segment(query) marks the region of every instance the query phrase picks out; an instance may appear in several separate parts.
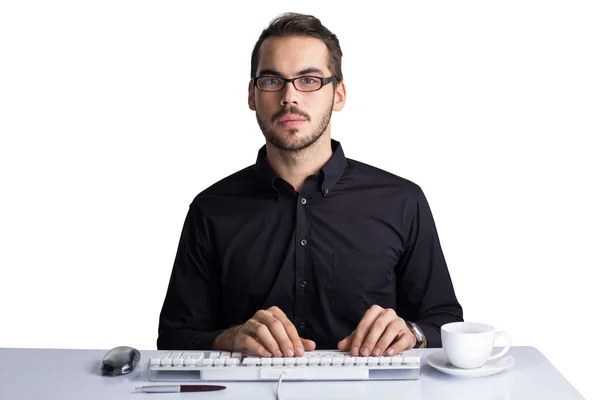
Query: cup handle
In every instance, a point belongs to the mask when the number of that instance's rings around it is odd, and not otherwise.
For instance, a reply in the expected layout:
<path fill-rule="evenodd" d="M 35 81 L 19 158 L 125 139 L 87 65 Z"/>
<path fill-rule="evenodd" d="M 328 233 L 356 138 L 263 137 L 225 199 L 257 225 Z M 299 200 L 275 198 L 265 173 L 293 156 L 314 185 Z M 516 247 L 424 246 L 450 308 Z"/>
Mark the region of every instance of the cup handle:
<path fill-rule="evenodd" d="M 503 349 L 495 355 L 491 355 L 488 359 L 488 361 L 491 360 L 497 359 L 501 357 L 507 353 L 511 346 L 511 341 L 510 337 L 507 333 L 502 331 L 499 331 L 495 333 L 494 343 L 498 337 L 505 337 L 507 341 L 507 343 Z"/>

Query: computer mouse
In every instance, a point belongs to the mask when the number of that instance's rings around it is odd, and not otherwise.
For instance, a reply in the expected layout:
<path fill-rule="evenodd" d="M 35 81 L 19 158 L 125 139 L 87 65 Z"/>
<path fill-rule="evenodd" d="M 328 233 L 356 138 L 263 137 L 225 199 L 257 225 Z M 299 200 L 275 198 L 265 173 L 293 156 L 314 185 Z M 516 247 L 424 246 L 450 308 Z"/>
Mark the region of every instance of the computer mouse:
<path fill-rule="evenodd" d="M 111 375 L 109 376 L 124 375 L 133 371 L 137 365 L 140 359 L 140 353 L 137 349 L 127 346 L 119 346 L 108 351 L 102 360 L 100 367 L 103 375 Z"/>

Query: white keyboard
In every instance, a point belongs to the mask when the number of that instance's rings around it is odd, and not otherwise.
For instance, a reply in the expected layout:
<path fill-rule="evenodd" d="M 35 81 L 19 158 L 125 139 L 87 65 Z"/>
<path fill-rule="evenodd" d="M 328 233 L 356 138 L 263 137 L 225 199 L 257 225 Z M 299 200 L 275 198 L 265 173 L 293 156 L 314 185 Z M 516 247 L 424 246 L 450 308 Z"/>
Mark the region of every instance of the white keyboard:
<path fill-rule="evenodd" d="M 420 378 L 420 358 L 415 351 L 404 351 L 392 357 L 354 357 L 348 352 L 315 350 L 307 353 L 302 357 L 265 358 L 228 352 L 210 351 L 166 352 L 148 360 L 149 381 L 278 381 L 285 371 L 285 380 L 407 380 Z"/>

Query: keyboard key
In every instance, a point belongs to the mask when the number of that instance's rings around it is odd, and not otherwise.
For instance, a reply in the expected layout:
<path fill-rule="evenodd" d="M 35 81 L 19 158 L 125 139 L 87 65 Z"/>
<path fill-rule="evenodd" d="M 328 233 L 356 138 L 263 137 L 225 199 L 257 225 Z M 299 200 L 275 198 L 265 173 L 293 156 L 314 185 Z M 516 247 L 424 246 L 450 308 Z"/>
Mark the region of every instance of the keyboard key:
<path fill-rule="evenodd" d="M 212 351 L 211 353 L 210 351 L 209 358 L 215 359 L 213 358 L 219 358 L 220 354 L 220 352 L 216 352 Z"/>
<path fill-rule="evenodd" d="M 328 356 L 324 356 L 326 357 L 321 357 L 320 364 L 321 365 L 331 365 L 332 361 L 332 358 Z"/>
<path fill-rule="evenodd" d="M 184 366 L 194 366 L 196 361 L 196 359 L 192 357 L 189 357 L 184 359 L 183 358 Z"/>
<path fill-rule="evenodd" d="M 393 357 L 392 358 L 392 365 L 399 365 L 403 363 L 403 357 L 399 356 L 395 356 Z"/>
<path fill-rule="evenodd" d="M 208 358 L 204 358 L 202 361 L 201 365 L 204 366 L 212 366 L 213 364 L 213 359 Z"/>
<path fill-rule="evenodd" d="M 260 365 L 260 359 L 257 357 L 245 357 L 242 362 L 243 365 Z"/>
<path fill-rule="evenodd" d="M 378 365 L 379 361 L 379 357 L 368 357 L 367 364 L 371 366 L 372 365 Z"/>
<path fill-rule="evenodd" d="M 356 365 L 365 366 L 367 363 L 367 357 L 357 357 L 356 360 Z"/>
<path fill-rule="evenodd" d="M 275 357 L 271 359 L 274 366 L 277 365 L 283 365 L 283 361 L 284 359 L 280 357 Z"/>
<path fill-rule="evenodd" d="M 344 356 L 344 365 L 351 366 L 349 365 L 354 365 L 356 363 L 356 359 L 357 357 L 350 356 L 346 356 L 345 358 Z"/>
<path fill-rule="evenodd" d="M 305 357 L 298 357 L 296 360 L 296 365 L 300 366 L 305 365 L 307 365 L 308 361 L 309 360 Z"/>
<path fill-rule="evenodd" d="M 272 365 L 272 359 L 270 358 L 265 358 L 267 357 L 259 359 L 262 366 L 268 366 Z"/>
<path fill-rule="evenodd" d="M 289 358 L 284 358 L 284 365 L 289 366 L 294 366 L 296 363 L 296 358 L 294 357 L 287 357 Z"/>
<path fill-rule="evenodd" d="M 243 354 L 240 352 L 234 352 L 231 354 L 231 358 L 235 358 L 241 360 L 243 358 Z"/>
<path fill-rule="evenodd" d="M 173 361 L 173 366 L 175 366 L 180 367 L 178 366 L 183 366 L 183 359 L 179 358 L 175 358 Z"/>
<path fill-rule="evenodd" d="M 172 362 L 171 358 L 166 357 L 162 359 L 161 360 L 161 365 L 164 366 L 172 366 Z"/>
<path fill-rule="evenodd" d="M 228 358 L 225 360 L 225 364 L 228 366 L 234 366 L 238 365 L 239 361 L 239 359 L 235 358 Z"/>
<path fill-rule="evenodd" d="M 308 358 L 308 364 L 311 366 L 315 365 L 319 365 L 320 360 L 319 357 L 315 357 L 313 356 Z"/>
<path fill-rule="evenodd" d="M 161 359 L 159 358 L 151 358 L 150 360 L 150 364 L 153 366 L 160 366 L 161 362 Z"/>
<path fill-rule="evenodd" d="M 226 358 L 218 358 L 213 360 L 213 365 L 216 366 L 221 366 L 225 365 Z"/>
<path fill-rule="evenodd" d="M 386 366 L 391 364 L 391 358 L 389 357 L 381 357 L 379 361 L 379 365 Z"/>

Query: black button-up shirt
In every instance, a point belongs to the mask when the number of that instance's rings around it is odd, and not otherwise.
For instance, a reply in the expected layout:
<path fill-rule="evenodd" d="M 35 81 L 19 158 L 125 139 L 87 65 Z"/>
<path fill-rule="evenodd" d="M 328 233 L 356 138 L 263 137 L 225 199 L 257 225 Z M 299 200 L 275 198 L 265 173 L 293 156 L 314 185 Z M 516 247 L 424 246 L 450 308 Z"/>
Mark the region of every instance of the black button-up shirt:
<path fill-rule="evenodd" d="M 301 337 L 315 340 L 318 349 L 336 349 L 338 342 L 353 331 L 369 307 L 375 304 L 385 308 L 394 308 L 400 317 L 417 323 L 425 333 L 429 347 L 441 347 L 440 328 L 444 323 L 463 320 L 462 309 L 456 298 L 430 209 L 421 188 L 415 183 L 363 163 L 345 157 L 339 142 L 332 140 L 333 155 L 318 173 L 307 178 L 300 193 L 276 175 L 266 160 L 266 147 L 260 148 L 256 163 L 216 183 L 198 195 L 191 204 L 185 221 L 159 322 L 158 349 L 210 349 L 215 338 L 225 329 L 246 322 L 258 310 L 278 306 L 296 326 Z"/>

